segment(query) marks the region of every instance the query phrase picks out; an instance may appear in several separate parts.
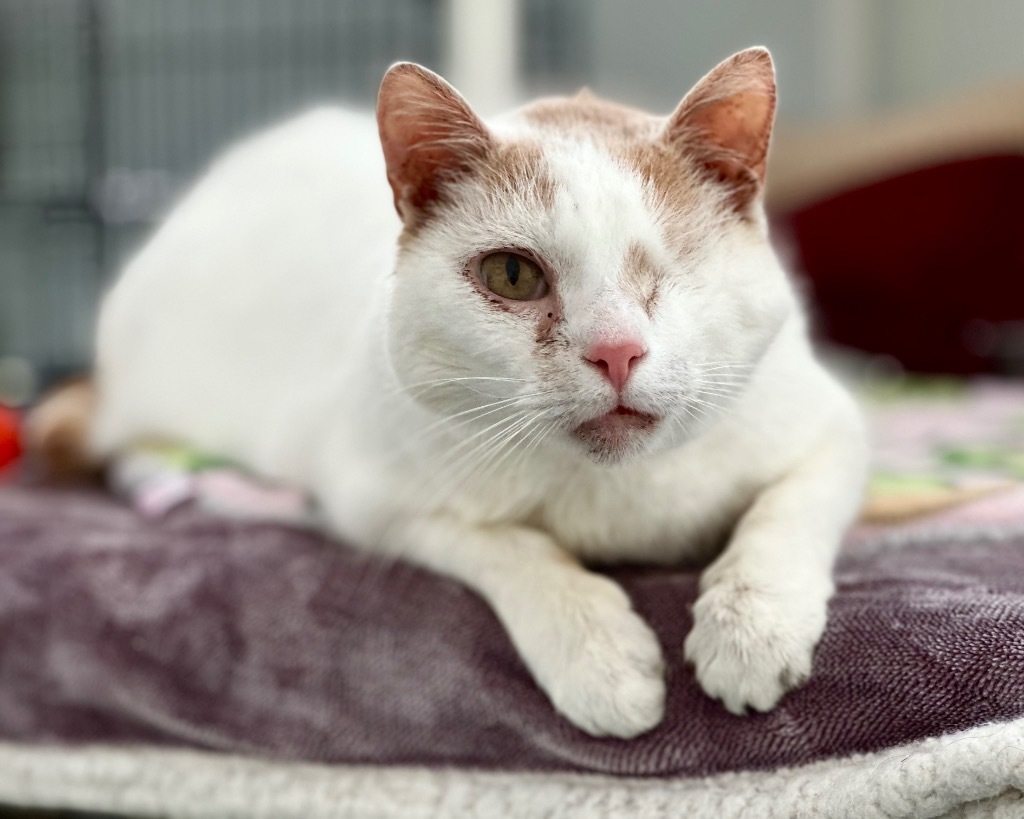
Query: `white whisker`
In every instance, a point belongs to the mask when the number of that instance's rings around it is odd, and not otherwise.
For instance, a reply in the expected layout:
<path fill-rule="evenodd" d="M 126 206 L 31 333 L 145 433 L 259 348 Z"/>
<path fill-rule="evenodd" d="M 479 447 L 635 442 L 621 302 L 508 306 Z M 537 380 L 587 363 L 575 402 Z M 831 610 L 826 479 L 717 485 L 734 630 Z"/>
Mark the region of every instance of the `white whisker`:
<path fill-rule="evenodd" d="M 471 478 L 478 475 L 481 465 L 505 444 L 509 440 L 514 438 L 516 434 L 529 420 L 528 411 L 520 411 L 487 429 L 489 430 L 501 424 L 508 424 L 504 429 L 499 429 L 490 436 L 441 466 L 438 475 L 444 480 L 436 485 L 434 491 L 424 499 L 421 505 L 421 511 L 435 505 L 445 497 L 457 492 Z"/>
<path fill-rule="evenodd" d="M 545 396 L 547 392 L 535 392 L 496 401 L 472 407 L 450 415 L 441 417 L 424 427 L 416 431 L 414 436 L 402 440 L 398 448 L 399 452 L 408 450 L 411 444 L 422 442 L 432 433 L 437 434 L 444 431 L 455 430 L 494 414 L 514 407 L 518 404 L 540 396 Z"/>
<path fill-rule="evenodd" d="M 516 449 L 517 439 L 521 445 L 522 441 L 518 434 L 523 430 L 531 427 L 545 412 L 541 410 L 520 422 L 512 428 L 502 441 L 495 447 L 493 452 L 488 454 L 486 461 L 482 460 L 479 467 L 480 471 L 469 476 L 479 479 L 488 478 L 498 471 L 501 465 Z M 496 461 L 494 455 L 498 455 Z"/>
<path fill-rule="evenodd" d="M 472 381 L 477 381 L 511 383 L 519 384 L 528 383 L 528 379 L 522 379 L 509 377 L 487 376 L 459 376 L 457 377 L 446 377 L 427 380 L 405 385 L 399 385 L 392 393 L 410 392 L 425 387 Z"/>

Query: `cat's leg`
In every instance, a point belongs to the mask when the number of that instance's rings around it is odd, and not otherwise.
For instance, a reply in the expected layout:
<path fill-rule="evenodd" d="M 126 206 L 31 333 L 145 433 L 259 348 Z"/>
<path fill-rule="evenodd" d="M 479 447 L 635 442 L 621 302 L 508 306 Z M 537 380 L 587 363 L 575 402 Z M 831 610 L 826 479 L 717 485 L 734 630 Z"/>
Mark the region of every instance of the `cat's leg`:
<path fill-rule="evenodd" d="M 399 539 L 401 556 L 466 583 L 489 603 L 508 632 L 522 659 L 559 712 L 580 728 L 595 736 L 635 737 L 657 725 L 663 716 L 665 691 L 662 651 L 653 632 L 632 609 L 626 593 L 609 578 L 587 571 L 547 535 L 537 530 L 516 526 L 475 527 L 452 519 L 431 518 L 407 527 Z"/>
<path fill-rule="evenodd" d="M 827 603 L 833 591 L 832 568 L 839 542 L 859 503 L 865 468 L 865 447 L 859 421 L 834 427 L 818 448 L 775 484 L 765 488 L 741 520 L 725 552 L 702 574 L 700 594 L 693 608 L 694 625 L 685 642 L 685 656 L 693 665 L 699 682 L 707 694 L 722 701 L 729 711 L 742 715 L 748 706 L 760 711 L 770 710 L 785 692 L 804 683 L 811 673 L 813 652 L 825 628 Z"/>

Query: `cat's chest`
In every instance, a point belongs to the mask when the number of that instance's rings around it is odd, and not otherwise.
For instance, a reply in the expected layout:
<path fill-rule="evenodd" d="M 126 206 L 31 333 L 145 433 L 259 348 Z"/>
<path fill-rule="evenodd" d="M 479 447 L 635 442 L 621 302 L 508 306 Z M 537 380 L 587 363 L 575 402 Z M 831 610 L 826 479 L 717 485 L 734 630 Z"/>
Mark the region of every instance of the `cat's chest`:
<path fill-rule="evenodd" d="M 721 543 L 738 517 L 752 503 L 758 482 L 747 467 L 727 452 L 710 461 L 703 447 L 679 456 L 623 469 L 582 470 L 550 490 L 540 507 L 539 522 L 565 549 L 586 560 L 617 562 L 672 563 L 707 560 Z"/>

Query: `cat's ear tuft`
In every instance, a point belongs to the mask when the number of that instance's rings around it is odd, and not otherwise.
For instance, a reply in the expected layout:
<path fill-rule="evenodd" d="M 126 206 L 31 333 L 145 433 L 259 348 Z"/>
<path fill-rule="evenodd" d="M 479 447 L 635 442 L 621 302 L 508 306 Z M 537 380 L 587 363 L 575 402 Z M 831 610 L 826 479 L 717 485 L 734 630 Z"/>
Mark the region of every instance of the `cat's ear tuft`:
<path fill-rule="evenodd" d="M 689 92 L 669 119 L 664 138 L 696 158 L 708 172 L 730 189 L 732 205 L 742 212 L 760 192 L 764 184 L 768 152 L 776 105 L 776 83 L 772 59 L 767 49 L 756 47 L 737 53 L 714 68 Z"/>
<path fill-rule="evenodd" d="M 396 207 L 403 220 L 409 222 L 441 196 L 443 183 L 469 171 L 486 154 L 491 139 L 486 128 L 459 93 L 441 77 L 415 63 L 399 63 L 392 66 L 383 79 L 378 96 L 377 115 L 379 132 Z"/>

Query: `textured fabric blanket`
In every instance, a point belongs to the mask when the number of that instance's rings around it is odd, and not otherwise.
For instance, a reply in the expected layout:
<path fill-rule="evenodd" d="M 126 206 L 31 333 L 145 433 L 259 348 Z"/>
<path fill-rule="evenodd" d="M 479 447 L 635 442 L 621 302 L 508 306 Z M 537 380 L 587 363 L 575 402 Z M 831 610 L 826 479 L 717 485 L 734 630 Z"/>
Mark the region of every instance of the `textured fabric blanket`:
<path fill-rule="evenodd" d="M 1024 769 L 1024 742 L 1017 722 L 1024 714 L 1024 526 L 945 534 L 913 528 L 851 537 L 837 568 L 838 589 L 811 682 L 770 714 L 736 718 L 703 695 L 680 657 L 697 579 L 694 573 L 644 570 L 616 571 L 643 616 L 654 625 L 670 661 L 669 712 L 660 728 L 634 741 L 593 740 L 558 717 L 528 675 L 489 608 L 462 586 L 403 565 L 385 565 L 314 535 L 263 524 L 233 523 L 187 509 L 154 526 L 99 492 L 8 489 L 0 492 L 0 733 L 8 760 L 0 769 L 0 799 L 32 804 L 67 803 L 51 775 L 79 748 L 76 777 L 93 765 L 112 798 L 119 792 L 100 760 L 143 779 L 155 776 L 180 795 L 161 756 L 110 756 L 118 747 L 197 749 L 280 760 L 343 764 L 348 776 L 371 765 L 414 767 L 432 783 L 459 767 L 481 788 L 481 773 L 558 772 L 558 788 L 585 787 L 567 773 L 658 777 L 655 792 L 672 782 L 741 771 L 813 770 L 813 765 L 865 753 L 877 785 L 887 764 L 905 775 L 902 753 L 926 740 L 966 731 L 965 737 L 999 736 L 998 748 L 970 756 L 978 770 L 928 764 L 930 773 L 968 780 L 966 792 L 936 781 L 922 792 L 944 791 L 952 808 L 964 798 L 1005 796 Z M 120 803 L 97 798 L 92 806 L 115 809 Z M 60 766 L 48 759 L 57 747 Z"/>
<path fill-rule="evenodd" d="M 698 582 L 696 573 L 638 568 L 613 572 L 659 635 L 669 663 L 669 709 L 661 727 L 632 741 L 593 739 L 558 717 L 519 661 L 503 630 L 484 603 L 457 583 L 405 566 L 368 558 L 314 533 L 272 524 L 229 521 L 189 505 L 153 522 L 100 490 L 0 488 L 0 803 L 87 808 L 156 816 L 260 817 L 411 816 L 1023 816 L 1024 805 L 1024 516 L 1009 429 L 1024 435 L 1024 403 L 1015 395 L 982 390 L 914 401 L 914 436 L 896 435 L 883 461 L 881 494 L 921 489 L 924 449 L 956 472 L 939 476 L 955 496 L 917 516 L 862 526 L 849 535 L 837 567 L 837 589 L 811 681 L 769 714 L 736 718 L 702 694 L 680 655 Z M 1009 485 L 995 495 L 958 494 L 975 466 Z M 978 418 L 980 399 L 1003 407 L 970 435 L 973 455 L 963 456 L 963 412 Z M 882 411 L 881 441 L 901 417 L 906 398 Z M 918 453 L 896 450 L 913 438 Z"/>

